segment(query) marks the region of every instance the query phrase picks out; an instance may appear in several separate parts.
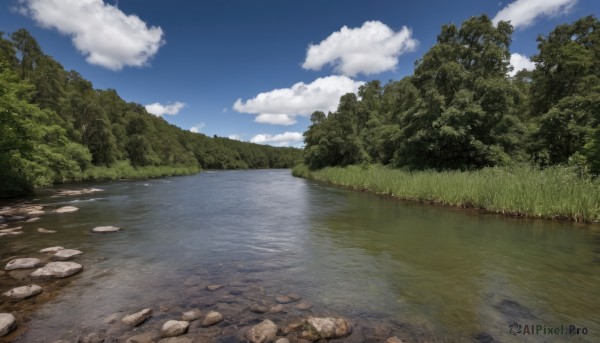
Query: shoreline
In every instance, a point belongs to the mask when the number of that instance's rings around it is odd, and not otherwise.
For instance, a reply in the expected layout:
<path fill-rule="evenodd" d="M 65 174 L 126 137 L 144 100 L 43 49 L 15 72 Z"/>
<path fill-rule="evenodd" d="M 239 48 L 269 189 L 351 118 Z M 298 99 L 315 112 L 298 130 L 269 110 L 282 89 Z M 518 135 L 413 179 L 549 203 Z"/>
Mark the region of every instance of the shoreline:
<path fill-rule="evenodd" d="M 317 181 L 343 188 L 385 196 L 400 200 L 433 205 L 475 210 L 485 213 L 525 219 L 539 219 L 555 221 L 569 221 L 578 223 L 593 224 L 600 224 L 600 181 L 582 180 L 578 187 L 592 186 L 587 193 L 582 192 L 575 194 L 571 189 L 576 185 L 559 185 L 559 176 L 549 175 L 557 181 L 551 186 L 571 190 L 570 197 L 561 204 L 549 203 L 549 199 L 534 193 L 537 189 L 529 189 L 525 187 L 515 194 L 507 193 L 499 196 L 494 191 L 497 186 L 489 177 L 493 174 L 506 174 L 501 176 L 505 178 L 510 174 L 514 177 L 513 183 L 530 181 L 524 175 L 532 179 L 541 175 L 545 172 L 530 167 L 512 170 L 505 168 L 487 168 L 487 170 L 471 172 L 408 172 L 375 165 L 371 165 L 367 168 L 357 166 L 339 167 L 329 167 L 312 171 L 305 165 L 300 164 L 292 169 L 293 176 Z M 581 206 L 582 201 L 569 203 L 569 200 L 579 200 L 578 196 L 585 197 L 585 204 L 596 204 L 596 209 L 592 206 Z M 436 184 L 441 178 L 448 183 L 443 186 Z M 531 198 L 515 200 L 516 196 L 526 196 L 529 194 Z M 475 183 L 483 183 L 480 187 L 468 187 Z M 566 207 L 573 204 L 580 205 L 580 208 Z M 482 200 L 493 200 L 486 204 Z M 502 180 L 505 184 L 508 180 Z M 594 187 L 597 191 L 594 195 Z"/>

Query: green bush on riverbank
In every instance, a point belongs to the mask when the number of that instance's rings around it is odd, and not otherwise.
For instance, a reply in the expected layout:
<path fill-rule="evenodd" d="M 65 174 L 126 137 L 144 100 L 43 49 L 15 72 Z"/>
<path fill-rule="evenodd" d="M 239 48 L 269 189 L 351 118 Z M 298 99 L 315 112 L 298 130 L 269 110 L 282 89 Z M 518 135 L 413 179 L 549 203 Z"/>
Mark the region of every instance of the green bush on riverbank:
<path fill-rule="evenodd" d="M 84 172 L 83 177 L 84 180 L 110 180 L 128 178 L 149 178 L 186 175 L 197 173 L 201 170 L 199 167 L 189 166 L 156 166 L 134 167 L 127 161 L 118 161 L 112 167 L 96 166 L 91 167 Z"/>
<path fill-rule="evenodd" d="M 474 171 L 407 171 L 376 165 L 365 167 L 353 166 L 343 167 L 330 167 L 312 172 L 306 165 L 298 165 L 293 170 L 293 176 L 308 178 L 360 190 L 366 190 L 379 194 L 389 195 L 403 199 L 443 204 L 461 207 L 471 207 L 484 209 L 491 212 L 550 219 L 561 218 L 584 222 L 600 222 L 600 179 L 580 178 L 571 168 L 557 167 L 542 169 L 527 166 L 486 168 Z"/>

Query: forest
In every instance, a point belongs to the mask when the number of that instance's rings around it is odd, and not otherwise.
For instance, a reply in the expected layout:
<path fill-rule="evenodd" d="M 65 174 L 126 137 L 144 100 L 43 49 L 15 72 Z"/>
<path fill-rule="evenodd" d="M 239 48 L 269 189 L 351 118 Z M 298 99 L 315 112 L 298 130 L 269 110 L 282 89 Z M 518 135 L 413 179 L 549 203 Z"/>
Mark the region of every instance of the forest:
<path fill-rule="evenodd" d="M 333 166 L 380 164 L 405 170 L 470 171 L 487 167 L 524 165 L 543 169 L 552 166 L 568 166 L 584 177 L 600 173 L 600 22 L 593 16 L 584 17 L 571 24 L 560 25 L 547 35 L 538 36 L 538 52 L 531 58 L 536 67 L 533 71 L 520 70 L 511 78 L 510 49 L 513 27 L 507 22 L 501 22 L 495 27 L 489 17 L 483 16 L 469 18 L 459 26 L 453 24 L 443 25 L 435 44 L 415 64 L 414 74 L 397 81 L 391 81 L 384 85 L 379 81 L 371 81 L 362 86 L 357 94 L 347 94 L 342 97 L 335 113 L 314 112 L 311 117 L 311 125 L 305 133 L 305 163 L 312 170 Z"/>
<path fill-rule="evenodd" d="M 161 118 L 148 113 L 142 105 L 124 101 L 114 89 L 98 90 L 77 72 L 65 70 L 61 64 L 43 52 L 38 44 L 28 31 L 21 29 L 6 36 L 0 31 L 0 198 L 29 193 L 39 187 L 80 180 L 162 176 L 194 173 L 203 169 L 288 168 L 302 161 L 302 149 L 273 147 L 195 133 L 180 129 Z"/>

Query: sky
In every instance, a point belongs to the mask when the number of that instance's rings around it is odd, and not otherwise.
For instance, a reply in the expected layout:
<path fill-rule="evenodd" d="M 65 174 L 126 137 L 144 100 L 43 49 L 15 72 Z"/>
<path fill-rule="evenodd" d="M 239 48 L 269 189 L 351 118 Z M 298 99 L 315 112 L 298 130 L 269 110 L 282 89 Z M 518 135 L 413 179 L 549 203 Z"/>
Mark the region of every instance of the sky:
<path fill-rule="evenodd" d="M 334 111 L 342 94 L 356 91 L 365 82 L 377 79 L 384 83 L 413 74 L 415 62 L 434 45 L 442 25 L 452 23 L 459 25 L 469 17 L 487 14 L 496 23 L 501 20 L 511 21 L 515 28 L 511 50 L 511 63 L 518 69 L 535 67 L 529 59 L 537 50 L 536 36 L 546 35 L 557 25 L 572 22 L 583 16 L 599 14 L 600 0 L 425 0 L 412 2 L 393 0 L 217 0 L 209 1 L 177 0 L 4 0 L 0 5 L 0 30 L 9 33 L 24 27 L 36 38 L 45 53 L 52 56 L 68 70 L 76 70 L 100 89 L 114 89 L 127 101 L 144 105 L 148 111 L 185 130 L 274 146 L 303 146 L 302 134 L 308 126 L 310 114 L 317 110 Z"/>

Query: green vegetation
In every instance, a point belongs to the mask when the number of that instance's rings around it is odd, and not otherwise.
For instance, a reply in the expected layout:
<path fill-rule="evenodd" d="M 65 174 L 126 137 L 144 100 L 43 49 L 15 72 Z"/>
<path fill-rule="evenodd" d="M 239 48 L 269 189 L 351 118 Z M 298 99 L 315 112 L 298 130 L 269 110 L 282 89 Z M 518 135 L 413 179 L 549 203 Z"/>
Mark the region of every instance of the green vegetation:
<path fill-rule="evenodd" d="M 36 188 L 53 184 L 86 179 L 105 179 L 177 175 L 197 172 L 201 169 L 288 168 L 301 161 L 301 149 L 277 148 L 188 132 L 168 123 L 164 119 L 151 115 L 139 104 L 125 102 L 114 90 L 97 90 L 76 71 L 67 71 L 51 57 L 44 54 L 36 40 L 24 29 L 13 32 L 7 40 L 0 31 L 0 197 L 11 196 L 31 192 Z"/>
<path fill-rule="evenodd" d="M 459 28 L 453 24 L 443 26 L 435 45 L 416 63 L 414 75 L 381 86 L 380 81 L 372 81 L 362 86 L 357 94 L 344 94 L 335 113 L 314 112 L 311 117 L 312 124 L 305 133 L 305 164 L 294 168 L 295 175 L 406 199 L 485 209 L 494 212 L 544 218 L 565 218 L 588 222 L 600 220 L 600 182 L 597 178 L 600 171 L 600 22 L 593 16 L 585 17 L 570 25 L 559 25 L 546 37 L 538 37 L 538 54 L 531 59 L 537 64 L 534 71 L 521 70 L 512 77 L 508 75 L 512 26 L 504 21 L 495 26 L 487 16 L 469 18 Z"/>
<path fill-rule="evenodd" d="M 490 167 L 472 171 L 450 171 L 438 172 L 433 170 L 419 171 L 410 171 L 378 165 L 365 166 L 329 167 L 314 171 L 309 169 L 306 165 L 299 165 L 292 170 L 295 176 L 309 178 L 359 190 L 365 190 L 404 199 L 463 207 L 471 207 L 483 209 L 490 212 L 538 218 L 556 219 L 568 219 L 584 222 L 600 222 L 600 180 L 580 177 L 572 168 L 558 167 L 551 167 L 543 169 L 526 166 L 502 167 Z"/>

